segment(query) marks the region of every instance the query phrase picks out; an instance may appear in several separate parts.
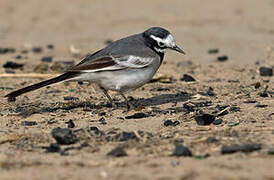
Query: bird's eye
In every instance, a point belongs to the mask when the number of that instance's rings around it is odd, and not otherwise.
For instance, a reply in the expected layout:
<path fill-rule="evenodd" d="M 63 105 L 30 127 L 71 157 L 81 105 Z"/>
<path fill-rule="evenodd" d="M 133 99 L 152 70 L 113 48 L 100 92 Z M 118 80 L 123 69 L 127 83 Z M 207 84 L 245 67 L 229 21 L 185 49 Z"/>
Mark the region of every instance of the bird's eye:
<path fill-rule="evenodd" d="M 158 42 L 158 44 L 161 48 L 162 47 L 165 45 L 163 42 Z"/>

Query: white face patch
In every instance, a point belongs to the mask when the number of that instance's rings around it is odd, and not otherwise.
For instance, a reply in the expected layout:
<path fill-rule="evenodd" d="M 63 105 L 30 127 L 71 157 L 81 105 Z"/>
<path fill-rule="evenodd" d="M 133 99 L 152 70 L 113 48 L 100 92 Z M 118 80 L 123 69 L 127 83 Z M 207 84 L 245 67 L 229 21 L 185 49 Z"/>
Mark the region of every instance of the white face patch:
<path fill-rule="evenodd" d="M 174 47 L 176 45 L 174 39 L 172 35 L 171 34 L 169 35 L 164 39 L 162 39 L 153 35 L 150 35 L 151 38 L 158 42 L 159 45 L 160 41 L 162 43 L 167 47 Z"/>

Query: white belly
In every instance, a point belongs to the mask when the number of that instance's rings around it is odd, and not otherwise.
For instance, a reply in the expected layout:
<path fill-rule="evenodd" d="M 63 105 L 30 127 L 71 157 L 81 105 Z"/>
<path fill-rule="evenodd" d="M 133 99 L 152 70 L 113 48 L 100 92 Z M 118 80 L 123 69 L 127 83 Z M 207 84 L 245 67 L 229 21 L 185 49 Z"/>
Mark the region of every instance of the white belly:
<path fill-rule="evenodd" d="M 91 81 L 106 89 L 107 90 L 119 91 L 124 92 L 136 89 L 136 88 L 140 87 L 151 80 L 154 75 L 158 69 L 160 65 L 160 61 L 157 61 L 145 68 L 135 69 L 129 68 L 121 70 L 111 71 L 106 71 L 91 73 L 85 73 L 75 80 L 84 80 Z"/>

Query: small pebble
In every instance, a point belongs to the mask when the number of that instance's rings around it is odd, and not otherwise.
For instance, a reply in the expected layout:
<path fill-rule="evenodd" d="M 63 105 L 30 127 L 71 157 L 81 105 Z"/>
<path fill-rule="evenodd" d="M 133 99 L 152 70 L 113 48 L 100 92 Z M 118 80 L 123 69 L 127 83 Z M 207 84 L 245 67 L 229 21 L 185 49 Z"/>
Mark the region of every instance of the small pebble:
<path fill-rule="evenodd" d="M 211 143 L 215 143 L 219 141 L 214 137 L 209 137 L 206 139 L 206 143 L 210 144 Z"/>
<path fill-rule="evenodd" d="M 33 47 L 32 50 L 32 52 L 37 53 L 41 53 L 42 51 L 42 47 Z"/>
<path fill-rule="evenodd" d="M 258 101 L 254 100 L 248 100 L 244 101 L 244 103 L 256 103 Z"/>
<path fill-rule="evenodd" d="M 111 44 L 113 41 L 114 40 L 108 39 L 104 41 L 104 44 L 107 45 Z"/>
<path fill-rule="evenodd" d="M 260 67 L 259 70 L 261 76 L 273 76 L 273 69 L 268 67 Z"/>
<path fill-rule="evenodd" d="M 14 63 L 16 62 L 7 61 L 9 62 L 6 62 L 3 66 L 4 68 L 8 68 L 15 69 L 23 68 L 24 64 Z"/>
<path fill-rule="evenodd" d="M 104 132 L 100 130 L 95 126 L 92 126 L 88 128 L 88 131 L 92 131 L 93 132 L 97 135 L 104 135 Z"/>
<path fill-rule="evenodd" d="M 230 127 L 236 126 L 240 124 L 239 122 L 231 122 L 231 121 L 226 124 Z"/>
<path fill-rule="evenodd" d="M 219 51 L 219 49 L 215 48 L 214 49 L 210 49 L 208 50 L 208 54 L 217 54 Z"/>
<path fill-rule="evenodd" d="M 224 55 L 225 56 L 221 56 L 217 57 L 217 59 L 219 62 L 223 62 L 228 60 L 228 56 Z"/>
<path fill-rule="evenodd" d="M 176 120 L 175 122 L 174 120 L 174 122 L 170 120 L 166 120 L 165 122 L 164 120 L 164 126 L 168 127 L 169 126 L 173 126 L 174 127 L 180 124 L 180 122 Z"/>
<path fill-rule="evenodd" d="M 21 124 L 23 126 L 32 126 L 37 125 L 37 122 L 35 121 L 22 121 Z"/>
<path fill-rule="evenodd" d="M 259 144 L 246 144 L 242 145 L 234 144 L 235 145 L 226 146 L 222 146 L 221 151 L 222 154 L 229 154 L 237 152 L 245 152 L 245 153 L 261 150 L 261 145 Z"/>
<path fill-rule="evenodd" d="M 22 56 L 20 55 L 18 55 L 14 58 L 18 59 L 22 59 Z"/>
<path fill-rule="evenodd" d="M 127 119 L 138 119 L 147 117 L 148 116 L 144 113 L 140 112 L 141 113 L 136 113 L 132 115 L 124 117 Z"/>
<path fill-rule="evenodd" d="M 196 81 L 192 76 L 185 74 L 184 73 L 183 77 L 180 78 L 181 81 L 189 82 L 194 81 Z"/>
<path fill-rule="evenodd" d="M 173 150 L 172 156 L 176 156 L 178 157 L 182 156 L 185 157 L 192 157 L 192 152 L 189 150 L 190 149 L 180 144 L 176 144 L 175 147 L 174 152 Z"/>
<path fill-rule="evenodd" d="M 259 87 L 261 86 L 260 82 L 256 82 L 254 85 L 255 89 L 261 88 Z"/>
<path fill-rule="evenodd" d="M 219 125 L 224 121 L 221 119 L 215 119 L 213 122 L 214 125 Z"/>
<path fill-rule="evenodd" d="M 0 54 L 13 53 L 17 52 L 16 51 L 15 48 L 0 48 Z"/>
<path fill-rule="evenodd" d="M 63 97 L 65 101 L 72 101 L 79 100 L 79 98 L 77 97 L 69 96 L 65 96 Z"/>
<path fill-rule="evenodd" d="M 53 61 L 53 57 L 51 56 L 45 56 L 41 58 L 41 61 L 44 62 L 52 62 Z"/>
<path fill-rule="evenodd" d="M 115 148 L 106 154 L 109 156 L 118 157 L 128 156 L 127 155 L 127 154 L 124 149 L 120 147 L 117 147 Z"/>
<path fill-rule="evenodd" d="M 255 105 L 255 107 L 260 108 L 264 108 L 268 106 L 269 105 L 263 104 L 259 104 Z"/>
<path fill-rule="evenodd" d="M 72 122 L 74 121 L 70 119 L 70 120 L 66 122 L 68 128 L 74 128 L 75 126 L 74 122 Z"/>
<path fill-rule="evenodd" d="M 209 125 L 215 120 L 215 116 L 208 114 L 203 114 L 195 117 L 195 121 L 196 121 L 198 125 Z"/>
<path fill-rule="evenodd" d="M 101 117 L 99 120 L 100 124 L 104 125 L 108 124 L 107 123 L 104 117 Z"/>
<path fill-rule="evenodd" d="M 76 143 L 77 141 L 76 135 L 72 132 L 72 130 L 67 128 L 63 128 L 57 127 L 58 128 L 54 128 L 51 133 L 54 139 L 56 140 L 58 144 L 64 145 L 68 145 Z"/>
<path fill-rule="evenodd" d="M 52 44 L 48 44 L 47 47 L 49 49 L 54 49 L 54 45 Z"/>
<path fill-rule="evenodd" d="M 269 156 L 270 155 L 274 155 L 274 148 L 270 148 L 268 151 Z"/>

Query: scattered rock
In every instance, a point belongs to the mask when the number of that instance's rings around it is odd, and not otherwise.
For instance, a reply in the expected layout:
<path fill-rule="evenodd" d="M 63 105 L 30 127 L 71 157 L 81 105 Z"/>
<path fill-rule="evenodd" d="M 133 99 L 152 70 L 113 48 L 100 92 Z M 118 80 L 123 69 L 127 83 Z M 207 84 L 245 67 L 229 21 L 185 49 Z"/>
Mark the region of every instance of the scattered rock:
<path fill-rule="evenodd" d="M 176 143 L 175 148 L 173 152 L 172 156 L 176 156 L 178 157 L 182 156 L 187 157 L 192 157 L 192 152 L 186 147 L 180 144 L 177 144 Z"/>
<path fill-rule="evenodd" d="M 220 125 L 223 121 L 223 120 L 219 118 L 220 119 L 215 119 L 213 122 L 214 125 Z"/>
<path fill-rule="evenodd" d="M 37 122 L 35 121 L 22 121 L 21 124 L 23 126 L 32 126 L 37 125 Z"/>
<path fill-rule="evenodd" d="M 53 57 L 51 56 L 45 56 L 41 58 L 41 61 L 44 62 L 48 62 L 48 63 L 53 61 Z"/>
<path fill-rule="evenodd" d="M 259 70 L 261 76 L 273 76 L 273 69 L 268 67 L 260 67 Z"/>
<path fill-rule="evenodd" d="M 104 44 L 107 45 L 111 44 L 113 41 L 114 40 L 108 39 L 104 41 Z"/>
<path fill-rule="evenodd" d="M 16 51 L 15 48 L 0 48 L 0 54 L 13 53 L 17 52 Z"/>
<path fill-rule="evenodd" d="M 104 117 L 101 117 L 99 120 L 100 124 L 104 125 L 108 124 L 107 123 Z"/>
<path fill-rule="evenodd" d="M 48 44 L 47 47 L 49 49 L 54 49 L 54 45 L 52 44 Z"/>
<path fill-rule="evenodd" d="M 49 147 L 46 147 L 46 152 L 49 153 L 60 152 L 61 148 L 59 145 L 60 144 L 52 143 L 51 143 Z"/>
<path fill-rule="evenodd" d="M 235 145 L 226 146 L 222 146 L 221 153 L 224 154 L 229 154 L 237 152 L 243 152 L 247 153 L 255 151 L 261 150 L 261 145 L 259 144 L 246 144 L 242 145 L 234 144 Z"/>
<path fill-rule="evenodd" d="M 138 119 L 147 117 L 149 116 L 144 113 L 140 112 L 138 113 L 136 113 L 132 115 L 124 117 L 127 119 Z"/>
<path fill-rule="evenodd" d="M 254 100 L 248 100 L 244 101 L 244 103 L 256 103 L 258 101 Z"/>
<path fill-rule="evenodd" d="M 180 78 L 181 81 L 189 82 L 194 81 L 196 81 L 192 76 L 185 74 L 184 73 L 183 77 Z"/>
<path fill-rule="evenodd" d="M 228 60 L 228 56 L 224 55 L 225 56 L 221 56 L 217 57 L 217 59 L 219 62 L 223 62 Z"/>
<path fill-rule="evenodd" d="M 69 96 L 65 96 L 63 97 L 65 101 L 75 101 L 80 99 L 77 97 Z"/>
<path fill-rule="evenodd" d="M 127 155 L 127 154 L 124 149 L 120 147 L 117 147 L 115 148 L 106 154 L 109 156 L 118 157 L 128 156 Z"/>
<path fill-rule="evenodd" d="M 226 124 L 230 127 L 236 126 L 240 124 L 239 122 L 233 122 L 231 121 Z"/>
<path fill-rule="evenodd" d="M 257 89 L 261 87 L 261 86 L 260 82 L 256 82 L 254 85 L 255 89 Z"/>
<path fill-rule="evenodd" d="M 97 128 L 96 126 L 92 126 L 90 127 L 86 130 L 94 132 L 95 135 L 103 136 L 105 133 Z"/>
<path fill-rule="evenodd" d="M 41 53 L 42 51 L 42 47 L 40 47 L 36 46 L 38 47 L 33 47 L 32 50 L 32 52 L 37 53 Z"/>
<path fill-rule="evenodd" d="M 209 137 L 206 139 L 206 143 L 210 144 L 211 143 L 215 143 L 219 141 L 214 137 Z"/>
<path fill-rule="evenodd" d="M 198 125 L 209 125 L 215 120 L 215 116 L 214 116 L 210 114 L 201 114 L 203 115 L 199 115 L 195 117 L 195 119 Z"/>
<path fill-rule="evenodd" d="M 74 121 L 70 119 L 70 120 L 66 122 L 68 128 L 74 128 L 75 126 L 74 122 L 72 122 Z"/>
<path fill-rule="evenodd" d="M 259 104 L 255 105 L 255 107 L 260 108 L 264 108 L 268 106 L 269 105 L 263 104 Z"/>
<path fill-rule="evenodd" d="M 219 51 L 219 49 L 215 48 L 211 49 L 209 49 L 208 52 L 208 54 L 217 54 Z"/>
<path fill-rule="evenodd" d="M 180 124 L 180 122 L 176 120 L 176 121 L 175 121 L 168 120 L 164 121 L 164 126 L 167 126 L 165 127 L 169 126 L 173 126 L 174 127 Z"/>
<path fill-rule="evenodd" d="M 7 61 L 9 62 L 6 62 L 3 66 L 4 68 L 8 68 L 15 69 L 23 68 L 24 64 L 14 63 L 16 62 Z"/>
<path fill-rule="evenodd" d="M 54 128 L 51 133 L 54 139 L 56 140 L 58 144 L 64 145 L 68 145 L 76 143 L 77 141 L 76 135 L 72 132 L 72 130 L 67 128 L 63 128 L 57 127 L 58 128 Z"/>
<path fill-rule="evenodd" d="M 274 155 L 274 148 L 270 148 L 268 151 L 269 156 L 270 155 Z"/>

